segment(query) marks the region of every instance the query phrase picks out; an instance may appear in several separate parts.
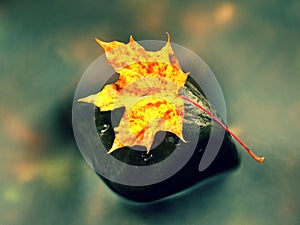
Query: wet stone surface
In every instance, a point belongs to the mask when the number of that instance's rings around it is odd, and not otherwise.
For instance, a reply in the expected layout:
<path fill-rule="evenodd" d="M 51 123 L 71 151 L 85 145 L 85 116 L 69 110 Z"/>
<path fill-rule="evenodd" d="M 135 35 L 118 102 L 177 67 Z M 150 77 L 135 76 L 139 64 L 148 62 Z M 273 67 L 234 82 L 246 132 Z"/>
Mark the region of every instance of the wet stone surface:
<path fill-rule="evenodd" d="M 214 130 L 213 135 L 218 135 L 222 128 L 211 121 L 210 117 L 190 103 L 185 103 L 185 116 L 183 126 L 183 133 L 185 137 L 198 139 L 196 146 L 189 142 L 185 143 L 180 140 L 177 136 L 169 132 L 163 132 L 156 135 L 155 139 L 159 138 L 162 139 L 160 144 L 154 148 L 147 154 L 143 148 L 139 149 L 127 147 L 124 147 L 115 151 L 111 154 L 114 158 L 128 165 L 141 166 L 149 166 L 160 162 L 166 159 L 177 149 L 183 151 L 187 149 L 194 152 L 192 156 L 186 164 L 176 173 L 172 176 L 158 183 L 142 186 L 133 186 L 120 184 L 107 179 L 98 174 L 113 191 L 126 198 L 134 201 L 143 202 L 147 202 L 160 199 L 182 191 L 207 178 L 228 170 L 235 168 L 239 165 L 239 159 L 237 151 L 229 134 L 225 133 L 225 135 L 220 150 L 218 154 L 209 167 L 205 170 L 200 172 L 198 168 L 212 130 Z M 95 121 L 99 137 L 102 143 L 108 151 L 112 145 L 114 138 L 114 131 L 111 122 L 111 117 L 113 112 L 100 112 L 99 108 L 95 108 Z M 204 107 L 211 110 L 210 105 L 200 91 L 193 84 L 193 80 L 189 79 L 186 83 L 180 94 L 193 100 Z M 158 168 L 157 173 L 161 172 Z"/>

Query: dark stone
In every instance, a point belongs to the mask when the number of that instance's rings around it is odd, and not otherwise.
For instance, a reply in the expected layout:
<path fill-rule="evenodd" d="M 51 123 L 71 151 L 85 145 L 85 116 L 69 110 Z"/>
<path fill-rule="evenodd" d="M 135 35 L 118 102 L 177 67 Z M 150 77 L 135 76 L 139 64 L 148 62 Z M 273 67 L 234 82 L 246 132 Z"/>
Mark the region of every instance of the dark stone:
<path fill-rule="evenodd" d="M 196 145 L 196 149 L 191 149 L 194 153 L 187 163 L 179 171 L 169 178 L 158 183 L 144 186 L 135 186 L 125 185 L 113 182 L 105 178 L 98 174 L 113 191 L 127 199 L 139 202 L 149 202 L 163 198 L 179 192 L 188 188 L 197 183 L 215 175 L 236 168 L 240 162 L 236 148 L 232 140 L 230 135 L 226 132 L 220 149 L 216 157 L 206 170 L 200 172 L 198 167 L 205 151 L 204 150 L 207 144 L 212 129 L 214 129 L 214 135 L 218 135 L 222 128 L 217 124 L 212 122 L 210 117 L 201 110 L 191 104 L 185 103 L 185 118 L 183 126 L 183 132 L 185 137 L 190 137 L 194 134 L 200 132 L 200 136 Z M 112 153 L 112 156 L 126 164 L 140 166 L 148 166 L 159 162 L 170 156 L 176 148 L 194 148 L 188 143 L 184 143 L 174 134 L 166 132 L 164 138 L 162 134 L 158 134 L 156 138 L 163 138 L 162 142 L 148 154 L 144 152 L 125 147 Z M 119 109 L 112 112 L 100 112 L 97 107 L 94 115 L 98 133 L 103 144 L 107 150 L 111 148 L 114 138 L 114 132 L 113 127 L 117 125 L 111 125 L 111 113 L 115 113 L 116 117 L 122 115 L 124 109 Z M 189 76 L 189 78 L 180 94 L 201 103 L 211 110 L 209 104 L 201 91 Z M 218 113 L 214 112 L 215 116 Z"/>

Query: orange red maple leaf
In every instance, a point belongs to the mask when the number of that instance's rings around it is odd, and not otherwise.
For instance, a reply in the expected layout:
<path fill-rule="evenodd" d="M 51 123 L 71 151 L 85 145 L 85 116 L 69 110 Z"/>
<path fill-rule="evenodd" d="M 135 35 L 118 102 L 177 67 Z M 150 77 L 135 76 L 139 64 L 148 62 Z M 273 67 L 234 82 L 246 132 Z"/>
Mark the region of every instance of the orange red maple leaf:
<path fill-rule="evenodd" d="M 159 131 L 168 131 L 177 135 L 181 140 L 185 141 L 182 134 L 182 125 L 184 117 L 184 104 L 183 99 L 179 97 L 179 92 L 185 83 L 188 75 L 188 73 L 183 72 L 175 55 L 170 43 L 170 37 L 168 33 L 168 40 L 165 46 L 157 51 L 147 51 L 131 37 L 129 43 L 126 44 L 118 41 L 109 42 L 105 42 L 95 39 L 105 51 L 106 57 L 109 63 L 120 76 L 117 82 L 107 85 L 99 92 L 78 100 L 78 101 L 91 103 L 100 108 L 100 111 L 108 111 L 125 106 L 125 111 L 121 119 L 119 126 L 114 129 L 115 133 L 114 143 L 108 153 L 110 153 L 122 147 L 126 146 L 131 147 L 135 145 L 145 146 L 148 152 L 150 151 L 155 135 Z"/>

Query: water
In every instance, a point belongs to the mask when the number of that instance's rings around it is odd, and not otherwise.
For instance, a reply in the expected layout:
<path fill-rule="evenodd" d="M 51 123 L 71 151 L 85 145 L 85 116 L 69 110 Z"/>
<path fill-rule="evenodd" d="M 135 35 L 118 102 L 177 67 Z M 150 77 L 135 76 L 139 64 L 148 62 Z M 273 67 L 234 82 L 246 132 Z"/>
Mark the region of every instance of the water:
<path fill-rule="evenodd" d="M 0 2 L 0 123 L 0 144 L 2 153 L 0 175 L 0 224 L 64 224 L 208 224 L 297 224 L 299 220 L 299 148 L 300 101 L 299 92 L 300 49 L 299 44 L 300 30 L 299 1 L 218 1 L 210 2 L 188 1 L 144 1 L 140 3 L 133 1 L 117 1 L 109 2 L 76 0 L 69 4 L 57 0 L 46 2 L 28 1 L 12 1 Z M 128 41 L 131 33 L 137 40 L 150 39 L 166 39 L 165 30 L 170 33 L 172 41 L 189 48 L 201 56 L 214 72 L 222 87 L 227 104 L 228 126 L 235 132 L 258 154 L 267 157 L 263 166 L 255 162 L 240 148 L 243 163 L 237 171 L 213 182 L 208 183 L 177 200 L 166 201 L 150 206 L 126 207 L 97 177 L 84 161 L 71 137 L 66 135 L 56 115 L 67 104 L 65 100 L 72 96 L 80 77 L 91 62 L 103 52 L 94 41 L 94 36 L 106 41 L 113 40 Z"/>

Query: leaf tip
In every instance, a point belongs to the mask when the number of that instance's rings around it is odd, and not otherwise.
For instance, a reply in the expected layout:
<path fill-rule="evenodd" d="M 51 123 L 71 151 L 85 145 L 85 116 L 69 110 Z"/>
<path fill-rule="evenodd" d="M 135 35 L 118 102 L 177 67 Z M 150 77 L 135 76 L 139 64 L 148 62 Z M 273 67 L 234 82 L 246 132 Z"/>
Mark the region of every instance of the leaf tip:
<path fill-rule="evenodd" d="M 130 38 L 129 43 L 131 43 L 135 42 L 135 41 L 132 35 L 130 35 Z"/>
<path fill-rule="evenodd" d="M 100 46 L 102 42 L 101 40 L 100 40 L 96 37 L 95 36 L 95 40 Z"/>
<path fill-rule="evenodd" d="M 119 140 L 117 137 L 115 137 L 114 142 L 112 146 L 108 152 L 106 153 L 109 154 L 110 154 L 120 148 L 124 147 L 124 146 Z"/>
<path fill-rule="evenodd" d="M 77 102 L 83 102 L 90 103 L 94 104 L 95 102 L 96 95 L 92 95 L 82 98 L 78 99 Z"/>
<path fill-rule="evenodd" d="M 97 38 L 95 38 L 95 40 L 104 50 L 109 49 L 110 45 L 109 47 L 109 43 L 104 42 Z"/>
<path fill-rule="evenodd" d="M 149 148 L 147 148 L 146 154 L 150 154 L 149 153 L 151 149 Z"/>
<path fill-rule="evenodd" d="M 86 98 L 81 98 L 76 101 L 78 102 L 87 102 Z"/>
<path fill-rule="evenodd" d="M 167 36 L 168 39 L 167 40 L 168 43 L 170 43 L 170 34 L 167 32 L 165 32 Z"/>

